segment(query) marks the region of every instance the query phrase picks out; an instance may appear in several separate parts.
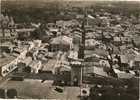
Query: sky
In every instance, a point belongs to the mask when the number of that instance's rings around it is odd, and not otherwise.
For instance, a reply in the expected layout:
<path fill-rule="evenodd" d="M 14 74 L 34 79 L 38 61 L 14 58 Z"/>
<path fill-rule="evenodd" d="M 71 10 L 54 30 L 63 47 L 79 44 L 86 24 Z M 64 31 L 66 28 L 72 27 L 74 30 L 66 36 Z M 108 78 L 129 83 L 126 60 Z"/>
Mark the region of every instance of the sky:
<path fill-rule="evenodd" d="M 88 1 L 140 1 L 140 0 L 88 0 Z M 56 0 L 56 1 L 87 1 L 87 0 Z M 2 1 L 21 1 L 21 0 L 2 0 Z M 39 1 L 55 1 L 55 0 L 39 0 Z M 38 1 L 38 0 L 25 0 L 25 1 Z M 24 0 L 22 0 L 23 2 Z M 0 0 L 1 1 L 1 0 Z"/>

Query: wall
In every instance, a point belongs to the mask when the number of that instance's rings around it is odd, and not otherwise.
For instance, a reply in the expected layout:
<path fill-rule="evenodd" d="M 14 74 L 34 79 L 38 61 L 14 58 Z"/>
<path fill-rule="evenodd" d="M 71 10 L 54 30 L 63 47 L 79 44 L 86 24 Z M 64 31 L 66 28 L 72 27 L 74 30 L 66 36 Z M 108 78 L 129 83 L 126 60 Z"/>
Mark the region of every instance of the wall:
<path fill-rule="evenodd" d="M 2 67 L 1 68 L 1 75 L 4 76 L 5 76 L 15 69 L 17 68 L 18 59 L 17 58 L 13 60 L 13 61 L 6 65 Z"/>
<path fill-rule="evenodd" d="M 1 75 L 1 76 L 5 76 L 11 72 L 15 69 L 17 68 L 17 66 L 18 62 L 23 61 L 21 60 L 25 59 L 27 51 L 28 50 L 24 50 L 17 58 L 13 59 L 13 61 L 12 61 L 8 64 L 5 65 L 1 67 L 1 73 L 0 71 Z"/>
<path fill-rule="evenodd" d="M 81 67 L 79 66 L 74 66 L 76 67 L 72 67 L 71 74 L 71 85 L 73 85 L 73 81 L 75 77 L 75 75 L 78 79 L 78 85 L 80 85 L 81 75 Z"/>

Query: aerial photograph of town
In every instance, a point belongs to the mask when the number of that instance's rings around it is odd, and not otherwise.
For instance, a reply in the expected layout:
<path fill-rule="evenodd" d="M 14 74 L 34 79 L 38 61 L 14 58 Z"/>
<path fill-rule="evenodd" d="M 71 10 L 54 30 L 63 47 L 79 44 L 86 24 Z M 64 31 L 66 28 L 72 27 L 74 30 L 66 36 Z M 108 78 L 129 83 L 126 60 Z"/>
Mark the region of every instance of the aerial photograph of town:
<path fill-rule="evenodd" d="M 135 1 L 127 0 L 1 0 L 0 5 L 1 9 L 0 16 L 0 99 L 29 99 L 60 100 L 140 100 L 139 98 L 140 64 L 140 1 L 136 0 Z"/>

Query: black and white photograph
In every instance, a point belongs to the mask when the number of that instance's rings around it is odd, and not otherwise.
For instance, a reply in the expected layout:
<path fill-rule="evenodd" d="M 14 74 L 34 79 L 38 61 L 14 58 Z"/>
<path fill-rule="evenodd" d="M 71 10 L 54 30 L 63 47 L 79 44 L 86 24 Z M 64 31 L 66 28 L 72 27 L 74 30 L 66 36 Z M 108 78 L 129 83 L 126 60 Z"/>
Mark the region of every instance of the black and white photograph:
<path fill-rule="evenodd" d="M 8 99 L 19 100 L 17 99 L 48 100 L 140 100 L 139 83 L 140 85 L 140 39 L 140 0 L 0 0 L 0 100 Z"/>

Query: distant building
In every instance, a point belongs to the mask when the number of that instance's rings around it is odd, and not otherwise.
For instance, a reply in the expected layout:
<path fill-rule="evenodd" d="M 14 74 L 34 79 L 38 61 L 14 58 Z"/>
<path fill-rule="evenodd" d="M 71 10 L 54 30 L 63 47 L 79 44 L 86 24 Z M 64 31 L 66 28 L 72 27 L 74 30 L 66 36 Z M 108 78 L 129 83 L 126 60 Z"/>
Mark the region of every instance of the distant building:
<path fill-rule="evenodd" d="M 119 37 L 114 37 L 113 40 L 114 45 L 119 46 L 122 44 L 121 38 Z"/>
<path fill-rule="evenodd" d="M 100 45 L 101 44 L 97 41 L 93 39 L 86 39 L 85 42 L 85 48 L 88 49 L 93 49 Z"/>
<path fill-rule="evenodd" d="M 33 43 L 34 43 L 34 47 L 40 47 L 42 43 L 42 41 L 40 40 L 34 40 Z"/>
<path fill-rule="evenodd" d="M 49 47 L 49 51 L 55 52 L 56 51 L 60 51 L 58 50 L 63 51 L 67 51 L 71 49 L 73 47 L 72 38 L 65 36 L 58 36 L 60 37 L 53 38 L 50 43 Z"/>
<path fill-rule="evenodd" d="M 3 42 L 8 41 L 12 41 L 16 39 L 17 33 L 18 32 L 12 31 L 12 32 L 8 29 L 4 29 L 3 33 L 1 29 L 0 30 L 0 41 Z"/>
<path fill-rule="evenodd" d="M 137 24 L 136 26 L 135 24 L 135 28 L 140 31 L 140 24 Z"/>
<path fill-rule="evenodd" d="M 32 28 L 27 28 L 29 29 L 25 28 L 21 28 L 23 29 L 16 29 L 16 31 L 18 35 L 17 34 L 18 39 L 22 40 L 26 40 L 30 39 L 32 32 L 36 29 Z"/>
<path fill-rule="evenodd" d="M 79 22 L 78 21 L 73 19 L 73 20 L 64 21 L 62 20 L 56 21 L 56 24 L 58 27 L 65 28 L 63 29 L 68 28 L 78 26 L 79 26 Z"/>
<path fill-rule="evenodd" d="M 55 28 L 57 28 L 57 25 L 54 23 L 47 23 L 46 27 L 50 29 Z"/>
<path fill-rule="evenodd" d="M 135 69 L 140 70 L 140 55 L 137 55 L 134 60 L 135 66 L 134 70 Z"/>
<path fill-rule="evenodd" d="M 1 22 L 0 29 L 0 40 L 3 41 L 12 41 L 17 38 L 16 37 L 17 34 L 15 30 L 15 25 L 14 21 L 12 17 L 6 15 L 5 17 L 3 14 L 1 14 L 0 19 L 0 24 Z"/>
<path fill-rule="evenodd" d="M 121 37 L 122 43 L 125 44 L 131 44 L 132 42 L 131 38 L 127 37 Z"/>
<path fill-rule="evenodd" d="M 133 42 L 134 46 L 138 48 L 140 48 L 140 36 L 136 37 L 134 37 Z"/>
<path fill-rule="evenodd" d="M 129 63 L 128 58 L 124 55 L 120 55 L 121 67 L 124 69 L 128 68 Z"/>
<path fill-rule="evenodd" d="M 117 69 L 114 69 L 114 71 L 117 75 L 119 79 L 130 79 L 134 77 L 134 74 L 125 72 L 126 71 L 121 71 Z"/>

